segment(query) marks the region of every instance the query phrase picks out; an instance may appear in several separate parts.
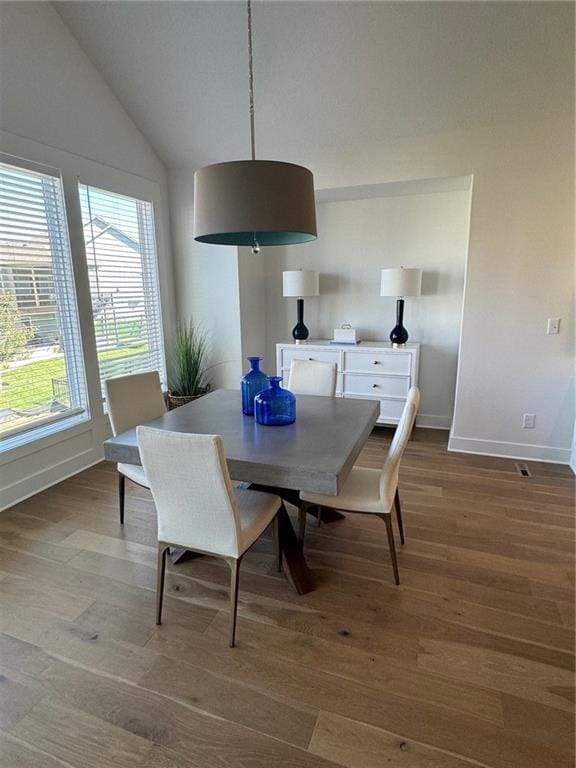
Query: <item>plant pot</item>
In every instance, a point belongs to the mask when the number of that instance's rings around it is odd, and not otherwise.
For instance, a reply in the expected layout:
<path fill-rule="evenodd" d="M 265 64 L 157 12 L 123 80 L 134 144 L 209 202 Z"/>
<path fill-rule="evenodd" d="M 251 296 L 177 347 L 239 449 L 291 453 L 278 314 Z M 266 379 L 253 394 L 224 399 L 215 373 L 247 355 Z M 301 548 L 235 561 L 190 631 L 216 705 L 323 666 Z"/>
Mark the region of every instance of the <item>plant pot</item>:
<path fill-rule="evenodd" d="M 201 393 L 191 396 L 185 395 L 187 396 L 176 395 L 168 391 L 167 400 L 168 410 L 172 410 L 179 407 L 187 404 L 207 394 L 210 390 L 210 386 L 208 384 Z"/>

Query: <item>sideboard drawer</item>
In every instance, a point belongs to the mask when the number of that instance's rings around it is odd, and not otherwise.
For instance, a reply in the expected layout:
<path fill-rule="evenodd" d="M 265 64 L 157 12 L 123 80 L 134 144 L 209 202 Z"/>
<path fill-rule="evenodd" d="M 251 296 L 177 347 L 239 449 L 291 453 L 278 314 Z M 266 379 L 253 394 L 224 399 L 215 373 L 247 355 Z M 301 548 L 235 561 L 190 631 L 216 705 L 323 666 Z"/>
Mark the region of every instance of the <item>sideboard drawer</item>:
<path fill-rule="evenodd" d="M 293 349 L 283 349 L 281 367 L 290 369 L 292 359 L 305 360 L 309 360 L 333 363 L 338 367 L 340 363 L 340 354 L 338 351 L 324 350 L 309 350 L 303 349 L 302 351 Z"/>
<path fill-rule="evenodd" d="M 370 353 L 357 351 L 351 352 L 344 352 L 344 371 L 348 372 L 373 373 L 392 373 L 397 374 L 410 375 L 411 371 L 411 361 L 412 357 L 410 353 L 398 352 L 384 352 Z"/>
<path fill-rule="evenodd" d="M 385 376 L 354 374 L 345 373 L 344 376 L 344 393 L 351 396 L 355 394 L 366 395 L 370 395 L 376 398 L 388 396 L 397 397 L 406 397 L 410 386 L 410 376 Z"/>

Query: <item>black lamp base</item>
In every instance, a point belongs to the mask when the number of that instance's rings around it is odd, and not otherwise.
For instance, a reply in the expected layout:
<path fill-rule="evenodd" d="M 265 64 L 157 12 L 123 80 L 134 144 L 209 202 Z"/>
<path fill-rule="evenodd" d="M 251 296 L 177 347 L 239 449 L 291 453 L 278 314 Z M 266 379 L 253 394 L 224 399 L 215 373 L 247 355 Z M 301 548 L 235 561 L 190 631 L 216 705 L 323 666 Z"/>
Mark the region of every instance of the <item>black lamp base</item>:
<path fill-rule="evenodd" d="M 304 302 L 302 298 L 297 298 L 297 322 L 292 331 L 293 338 L 297 344 L 306 341 L 309 336 L 309 332 L 303 321 L 304 311 Z"/>
<path fill-rule="evenodd" d="M 407 331 L 403 325 L 404 300 L 400 297 L 397 301 L 396 312 L 396 324 L 390 333 L 389 338 L 393 345 L 402 345 L 406 343 L 409 337 Z"/>

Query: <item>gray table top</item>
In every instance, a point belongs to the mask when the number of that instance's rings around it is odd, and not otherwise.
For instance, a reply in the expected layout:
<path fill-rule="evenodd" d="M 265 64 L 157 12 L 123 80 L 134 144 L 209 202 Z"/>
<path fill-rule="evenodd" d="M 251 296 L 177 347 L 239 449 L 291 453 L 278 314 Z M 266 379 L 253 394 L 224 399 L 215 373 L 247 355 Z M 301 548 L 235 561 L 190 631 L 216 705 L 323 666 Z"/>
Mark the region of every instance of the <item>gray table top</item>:
<path fill-rule="evenodd" d="M 297 417 L 294 425 L 275 427 L 259 425 L 253 417 L 244 416 L 241 411 L 240 391 L 220 389 L 151 421 L 147 425 L 170 431 L 222 435 L 230 474 L 233 479 L 266 485 L 336 495 L 340 490 L 379 416 L 379 401 L 308 396 L 297 396 Z M 140 464 L 135 428 L 104 441 L 105 459 L 121 463 Z"/>

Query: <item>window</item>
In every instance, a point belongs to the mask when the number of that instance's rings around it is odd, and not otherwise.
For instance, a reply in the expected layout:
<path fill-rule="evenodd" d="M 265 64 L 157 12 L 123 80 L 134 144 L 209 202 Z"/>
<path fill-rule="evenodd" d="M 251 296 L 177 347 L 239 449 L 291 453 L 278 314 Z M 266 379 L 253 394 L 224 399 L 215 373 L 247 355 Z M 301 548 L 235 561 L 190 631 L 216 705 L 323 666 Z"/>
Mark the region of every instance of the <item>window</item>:
<path fill-rule="evenodd" d="M 153 207 L 150 203 L 97 189 L 81 184 L 79 188 L 91 298 L 101 383 L 111 377 L 158 369 L 163 385 L 166 379 L 154 226 Z"/>
<path fill-rule="evenodd" d="M 8 446 L 7 439 L 68 420 L 81 420 L 88 418 L 85 378 L 71 257 L 63 198 L 62 182 L 57 171 L 0 155 L 0 439 L 4 448 Z"/>

